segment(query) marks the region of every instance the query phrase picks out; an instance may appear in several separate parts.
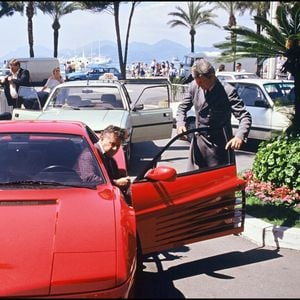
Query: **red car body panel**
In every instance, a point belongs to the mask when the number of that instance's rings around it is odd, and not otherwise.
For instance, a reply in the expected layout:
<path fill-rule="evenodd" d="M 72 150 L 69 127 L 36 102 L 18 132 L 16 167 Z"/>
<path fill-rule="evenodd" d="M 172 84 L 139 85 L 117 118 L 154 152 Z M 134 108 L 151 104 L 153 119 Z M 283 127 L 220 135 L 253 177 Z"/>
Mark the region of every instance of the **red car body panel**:
<path fill-rule="evenodd" d="M 143 181 L 135 183 L 132 188 L 133 202 L 136 211 L 138 232 L 141 240 L 142 248 L 144 254 L 168 249 L 193 242 L 243 231 L 243 223 L 240 227 L 234 219 L 232 207 L 235 206 L 235 191 L 244 188 L 244 181 L 236 177 L 236 166 L 230 166 L 224 168 L 203 172 L 199 172 L 191 175 L 178 177 L 171 181 Z"/>
<path fill-rule="evenodd" d="M 42 188 L 6 188 L 1 190 L 0 199 L 0 222 L 1 226 L 0 235 L 1 244 L 0 253 L 2 267 L 0 274 L 0 296 L 50 296 L 71 297 L 80 295 L 84 297 L 123 297 L 128 294 L 133 283 L 136 266 L 136 231 L 135 214 L 133 208 L 127 205 L 118 188 L 111 185 L 107 176 L 107 184 L 101 184 L 95 189 L 63 187 Z M 82 124 L 57 122 L 60 126 L 51 126 L 52 122 L 39 122 L 39 126 L 33 126 L 31 122 L 16 122 L 10 121 L 1 123 L 1 132 L 42 132 L 83 135 L 92 146 Z M 106 174 L 104 167 L 102 172 Z"/>
<path fill-rule="evenodd" d="M 105 181 L 93 188 L 55 185 L 47 186 L 8 184 L 2 183 L 0 197 L 0 260 L 0 296 L 25 296 L 76 298 L 127 298 L 133 286 L 137 264 L 137 239 L 141 240 L 141 247 L 144 254 L 162 251 L 189 243 L 243 231 L 244 211 L 240 217 L 234 214 L 243 210 L 236 201 L 235 191 L 243 190 L 245 182 L 236 176 L 236 166 L 232 165 L 212 170 L 178 175 L 173 168 L 163 167 L 150 169 L 143 179 L 132 183 L 131 188 L 133 205 L 128 205 L 121 191 L 111 184 L 105 168 L 89 134 L 86 125 L 80 122 L 62 121 L 1 121 L 0 132 L 4 146 L 11 133 L 42 133 L 72 135 L 85 139 L 93 151 L 104 176 Z M 126 169 L 124 153 L 122 149 L 115 156 L 121 169 Z"/>

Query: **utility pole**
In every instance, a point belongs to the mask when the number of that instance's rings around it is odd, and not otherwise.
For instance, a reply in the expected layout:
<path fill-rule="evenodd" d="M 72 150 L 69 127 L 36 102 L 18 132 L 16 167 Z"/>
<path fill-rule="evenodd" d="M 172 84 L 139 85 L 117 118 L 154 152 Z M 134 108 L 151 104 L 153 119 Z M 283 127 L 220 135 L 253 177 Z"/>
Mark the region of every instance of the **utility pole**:
<path fill-rule="evenodd" d="M 275 57 L 273 57 L 268 59 L 267 76 L 268 79 L 275 79 L 276 74 L 277 58 Z M 277 1 L 271 1 L 270 4 L 270 23 L 274 25 L 275 26 L 277 26 L 276 13 L 277 8 L 279 4 L 279 2 Z"/>

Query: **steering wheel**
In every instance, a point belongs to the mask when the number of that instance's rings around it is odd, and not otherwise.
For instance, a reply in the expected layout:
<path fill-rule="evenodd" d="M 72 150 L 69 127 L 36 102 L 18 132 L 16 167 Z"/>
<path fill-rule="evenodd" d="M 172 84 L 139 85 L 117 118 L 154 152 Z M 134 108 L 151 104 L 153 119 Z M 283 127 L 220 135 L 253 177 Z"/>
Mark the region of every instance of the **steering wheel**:
<path fill-rule="evenodd" d="M 51 165 L 49 166 L 48 166 L 42 169 L 40 172 L 72 172 L 77 174 L 76 171 L 75 171 L 71 168 L 66 167 L 62 165 Z"/>

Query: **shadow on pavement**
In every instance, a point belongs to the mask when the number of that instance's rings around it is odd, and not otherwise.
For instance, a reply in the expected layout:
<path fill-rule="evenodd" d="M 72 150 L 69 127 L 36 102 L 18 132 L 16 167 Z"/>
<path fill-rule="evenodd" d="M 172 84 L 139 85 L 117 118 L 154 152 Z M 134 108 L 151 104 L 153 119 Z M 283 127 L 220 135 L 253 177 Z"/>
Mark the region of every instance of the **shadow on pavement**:
<path fill-rule="evenodd" d="M 136 298 L 142 299 L 159 298 L 185 298 L 183 294 L 174 286 L 173 281 L 180 279 L 205 274 L 219 279 L 228 280 L 234 279 L 234 277 L 222 274 L 222 270 L 238 267 L 261 262 L 282 257 L 283 256 L 279 254 L 277 249 L 273 250 L 269 250 L 260 248 L 256 248 L 243 252 L 235 251 L 222 254 L 194 261 L 181 264 L 171 267 L 167 270 L 163 270 L 162 262 L 171 258 L 164 254 L 165 258 L 160 260 L 158 256 L 159 254 L 152 256 L 152 261 L 156 264 L 157 272 L 142 272 L 137 283 Z M 173 259 L 178 259 L 182 256 L 171 255 Z M 149 262 L 150 256 L 143 260 Z"/>

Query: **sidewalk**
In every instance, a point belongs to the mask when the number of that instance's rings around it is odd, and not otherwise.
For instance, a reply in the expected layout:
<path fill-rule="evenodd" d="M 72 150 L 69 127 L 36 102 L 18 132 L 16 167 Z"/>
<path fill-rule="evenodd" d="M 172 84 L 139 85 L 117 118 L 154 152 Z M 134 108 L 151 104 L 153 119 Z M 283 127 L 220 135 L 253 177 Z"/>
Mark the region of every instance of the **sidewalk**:
<path fill-rule="evenodd" d="M 286 248 L 291 249 L 300 250 L 300 228 L 292 228 L 281 226 L 274 225 L 253 217 L 246 214 L 244 229 L 242 236 L 254 242 L 260 246 L 269 246 L 279 248 Z"/>

